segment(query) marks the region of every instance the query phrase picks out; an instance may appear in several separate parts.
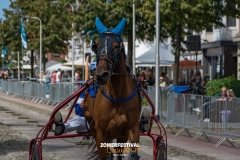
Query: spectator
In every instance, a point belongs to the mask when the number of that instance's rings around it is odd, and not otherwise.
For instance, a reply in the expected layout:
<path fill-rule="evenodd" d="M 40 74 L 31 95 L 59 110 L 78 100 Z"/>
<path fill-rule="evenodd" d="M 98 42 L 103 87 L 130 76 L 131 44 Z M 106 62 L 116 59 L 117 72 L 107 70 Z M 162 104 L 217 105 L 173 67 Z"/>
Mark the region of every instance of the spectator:
<path fill-rule="evenodd" d="M 51 80 L 50 73 L 51 72 L 47 71 L 45 79 L 46 85 L 46 93 L 48 96 L 49 93 L 49 88 L 50 90 L 49 86 L 50 88 L 49 83 L 51 83 Z"/>
<path fill-rule="evenodd" d="M 225 101 L 228 95 L 227 94 L 227 88 L 226 87 L 222 87 L 221 89 L 221 93 L 216 96 L 220 97 L 217 99 L 220 101 Z"/>
<path fill-rule="evenodd" d="M 147 74 L 146 67 L 143 67 L 141 72 L 140 73 L 141 75 L 142 71 L 145 75 L 146 77 Z"/>
<path fill-rule="evenodd" d="M 51 77 L 52 83 L 56 83 L 56 71 L 53 71 Z"/>
<path fill-rule="evenodd" d="M 146 79 L 146 75 L 144 71 L 141 71 L 138 79 L 138 82 L 143 82 L 144 86 L 144 89 L 147 90 Z"/>
<path fill-rule="evenodd" d="M 34 75 L 35 76 L 33 77 L 38 79 L 39 77 L 38 73 L 39 72 L 35 71 Z"/>
<path fill-rule="evenodd" d="M 61 69 L 59 68 L 57 73 L 56 76 L 56 83 L 59 84 L 60 84 L 61 80 Z"/>
<path fill-rule="evenodd" d="M 48 83 L 52 82 L 51 81 L 51 78 L 50 73 L 48 70 L 45 77 L 45 82 Z"/>
<path fill-rule="evenodd" d="M 163 76 L 163 80 L 166 84 L 167 85 L 171 84 L 170 83 L 170 81 L 167 75 L 167 73 L 162 72 L 161 75 L 162 78 Z"/>
<path fill-rule="evenodd" d="M 68 80 L 70 77 L 70 73 L 69 75 L 68 71 L 65 70 L 63 74 L 62 75 L 62 81 L 65 82 L 69 82 L 69 80 Z"/>
<path fill-rule="evenodd" d="M 139 76 L 138 81 L 142 81 L 146 80 L 146 76 L 145 72 L 141 71 Z"/>
<path fill-rule="evenodd" d="M 6 80 L 8 79 L 8 72 L 3 72 L 3 79 Z"/>
<path fill-rule="evenodd" d="M 79 81 L 80 80 L 81 72 L 77 70 L 75 72 L 75 82 Z"/>
<path fill-rule="evenodd" d="M 20 80 L 24 80 L 24 75 L 23 71 L 20 71 Z"/>
<path fill-rule="evenodd" d="M 165 87 L 166 85 L 166 83 L 163 79 L 163 77 L 160 77 L 159 80 L 160 81 L 159 84 L 160 87 Z"/>
<path fill-rule="evenodd" d="M 46 82 L 46 72 L 43 72 L 43 77 L 42 77 L 44 82 Z"/>
<path fill-rule="evenodd" d="M 152 71 L 149 70 L 146 77 L 146 84 L 150 86 L 154 85 L 155 84 L 155 80 L 153 76 Z"/>
<path fill-rule="evenodd" d="M 230 90 L 227 90 L 227 100 L 232 100 L 232 98 L 236 97 L 232 89 L 228 89 Z"/>
<path fill-rule="evenodd" d="M 209 121 L 210 114 L 209 114 L 211 110 L 211 105 L 213 105 L 209 102 L 211 102 L 210 99 L 206 99 L 204 107 L 204 120 L 202 121 L 206 122 L 210 122 Z M 221 92 L 218 96 L 222 97 L 217 100 L 219 101 L 223 101 L 227 100 L 227 89 L 226 87 L 222 87 L 221 90 Z M 202 112 L 201 111 L 200 108 L 194 108 L 193 110 L 197 112 L 198 113 Z"/>

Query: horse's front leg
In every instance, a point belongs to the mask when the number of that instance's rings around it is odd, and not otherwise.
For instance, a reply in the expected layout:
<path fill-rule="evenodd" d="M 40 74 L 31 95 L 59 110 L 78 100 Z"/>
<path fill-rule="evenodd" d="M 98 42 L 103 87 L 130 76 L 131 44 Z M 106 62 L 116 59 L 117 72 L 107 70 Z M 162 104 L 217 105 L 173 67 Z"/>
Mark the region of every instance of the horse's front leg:
<path fill-rule="evenodd" d="M 132 129 L 128 131 L 129 138 L 129 142 L 134 144 L 135 143 L 138 145 L 139 145 L 139 135 L 140 137 L 139 133 L 140 133 L 139 129 L 139 125 L 137 123 Z M 137 147 L 132 147 L 129 157 L 131 157 L 131 160 L 139 160 L 140 156 L 138 156 L 138 154 L 139 146 L 136 146 Z"/>
<path fill-rule="evenodd" d="M 117 160 L 122 160 L 123 158 L 122 154 L 124 153 L 123 150 L 124 152 L 124 147 L 120 147 L 122 146 L 118 147 L 117 146 L 116 151 L 120 151 L 118 152 L 114 152 L 117 153 L 118 153 L 117 158 Z M 117 142 L 118 144 L 121 143 L 126 143 L 128 141 L 128 137 L 126 136 L 121 137 L 117 138 Z"/>
<path fill-rule="evenodd" d="M 108 154 L 108 146 L 107 148 L 106 143 L 110 143 L 112 141 L 109 141 L 106 137 L 105 139 L 106 135 L 104 137 L 104 133 L 100 130 L 99 129 L 97 130 L 96 141 L 98 151 L 98 155 L 100 160 L 111 160 L 113 159 L 113 155 L 112 154 Z"/>

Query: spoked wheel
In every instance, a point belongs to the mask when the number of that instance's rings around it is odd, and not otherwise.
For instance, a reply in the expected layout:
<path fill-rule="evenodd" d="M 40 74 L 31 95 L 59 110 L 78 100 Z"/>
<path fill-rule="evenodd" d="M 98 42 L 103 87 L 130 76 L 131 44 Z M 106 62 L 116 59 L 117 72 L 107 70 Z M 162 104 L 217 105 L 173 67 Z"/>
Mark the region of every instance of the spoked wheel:
<path fill-rule="evenodd" d="M 161 136 L 157 137 L 156 142 L 157 146 L 156 159 L 157 160 L 167 160 L 167 154 L 166 145 L 162 140 L 161 142 L 161 137 L 159 137 Z"/>
<path fill-rule="evenodd" d="M 30 156 L 30 160 L 40 160 L 40 157 L 38 151 L 38 147 L 36 146 L 36 142 L 34 141 L 32 141 L 31 148 L 30 147 L 31 151 Z"/>

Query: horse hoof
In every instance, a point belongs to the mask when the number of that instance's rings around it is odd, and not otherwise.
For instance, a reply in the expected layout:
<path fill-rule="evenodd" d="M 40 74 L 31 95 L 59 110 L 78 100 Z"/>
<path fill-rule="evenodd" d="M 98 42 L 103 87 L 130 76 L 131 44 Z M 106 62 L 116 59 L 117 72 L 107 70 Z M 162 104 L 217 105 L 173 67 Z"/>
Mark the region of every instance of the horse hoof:
<path fill-rule="evenodd" d="M 131 152 L 129 155 L 129 159 L 127 160 L 139 160 L 140 158 L 140 157 L 137 152 Z"/>
<path fill-rule="evenodd" d="M 106 156 L 106 160 L 113 160 L 114 158 L 113 154 L 110 154 Z"/>

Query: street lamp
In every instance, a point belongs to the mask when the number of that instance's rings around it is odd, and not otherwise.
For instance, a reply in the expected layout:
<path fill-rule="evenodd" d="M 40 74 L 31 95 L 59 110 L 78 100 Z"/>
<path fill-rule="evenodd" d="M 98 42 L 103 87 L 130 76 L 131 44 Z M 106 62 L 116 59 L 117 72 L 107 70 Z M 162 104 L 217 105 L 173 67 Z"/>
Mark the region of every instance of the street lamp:
<path fill-rule="evenodd" d="M 74 33 L 72 30 L 72 83 L 74 83 L 74 76 L 75 78 L 74 73 Z M 74 8 L 72 4 L 69 3 L 67 4 L 71 6 L 72 13 L 74 13 Z M 59 2 L 57 1 L 52 1 L 49 3 L 54 4 L 59 4 Z M 72 28 L 74 28 L 74 24 L 72 22 Z"/>
<path fill-rule="evenodd" d="M 42 70 L 42 23 L 41 19 L 37 17 L 26 16 L 23 18 L 30 19 L 35 19 L 39 20 L 40 24 L 40 78 L 42 81 L 42 72 L 41 74 Z"/>

